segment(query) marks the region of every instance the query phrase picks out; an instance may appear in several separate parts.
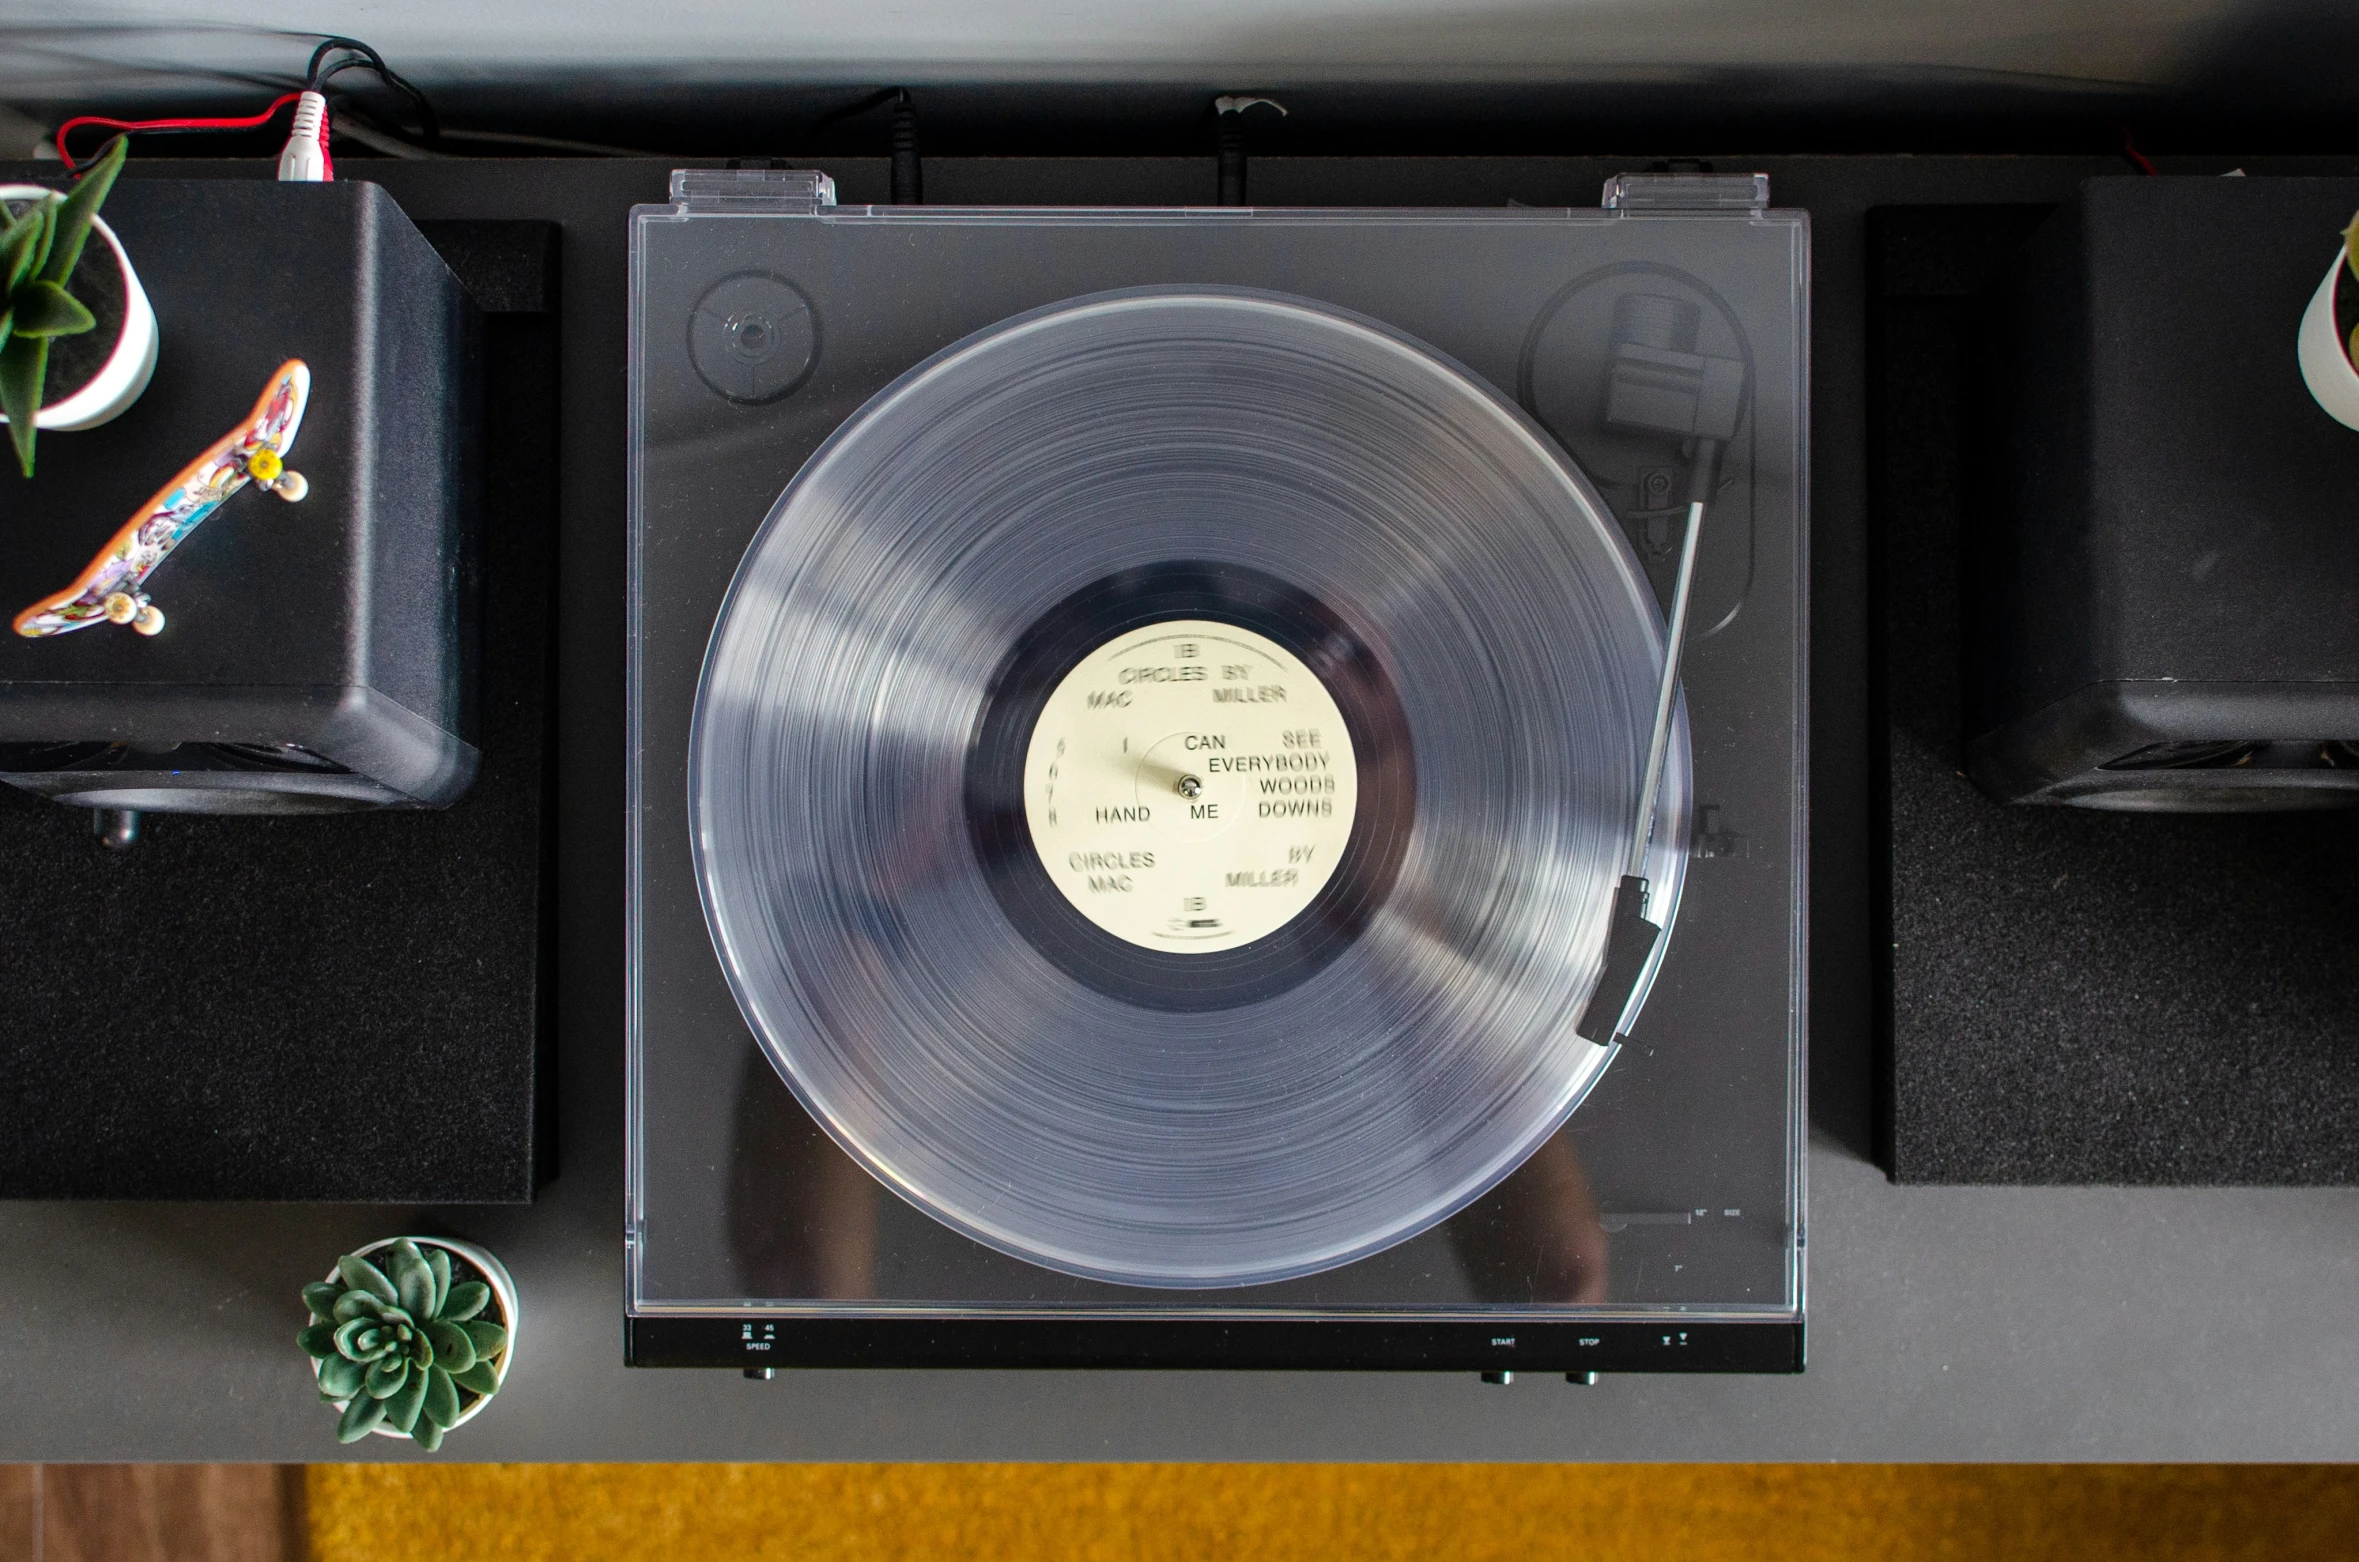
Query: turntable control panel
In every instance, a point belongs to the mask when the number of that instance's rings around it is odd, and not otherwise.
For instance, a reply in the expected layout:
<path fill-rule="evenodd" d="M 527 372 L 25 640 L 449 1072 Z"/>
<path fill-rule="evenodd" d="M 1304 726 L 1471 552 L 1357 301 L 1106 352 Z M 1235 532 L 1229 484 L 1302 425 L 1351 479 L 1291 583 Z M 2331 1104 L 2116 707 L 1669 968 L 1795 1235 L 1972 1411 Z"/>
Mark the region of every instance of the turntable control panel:
<path fill-rule="evenodd" d="M 1173 952 L 1218 952 L 1248 943 L 1281 928 L 1312 902 L 1333 875 L 1351 835 L 1359 786 L 1353 744 L 1336 701 L 1315 673 L 1289 650 L 1250 630 L 1206 619 L 1161 622 L 1114 637 L 1083 658 L 1051 692 L 1025 751 L 1026 820 L 1044 868 L 1061 893 L 1098 927 L 1135 945 Z"/>

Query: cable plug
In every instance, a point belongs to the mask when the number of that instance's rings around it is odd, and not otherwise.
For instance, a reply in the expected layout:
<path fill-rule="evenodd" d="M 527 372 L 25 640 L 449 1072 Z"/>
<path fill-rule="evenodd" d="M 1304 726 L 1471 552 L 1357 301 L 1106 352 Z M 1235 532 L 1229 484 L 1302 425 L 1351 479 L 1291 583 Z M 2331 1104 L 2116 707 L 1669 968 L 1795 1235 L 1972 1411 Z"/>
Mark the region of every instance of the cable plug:
<path fill-rule="evenodd" d="M 323 94 L 315 90 L 305 90 L 299 95 L 289 138 L 279 160 L 277 178 L 282 181 L 317 182 L 330 181 L 334 178 L 328 146 L 327 104 Z"/>

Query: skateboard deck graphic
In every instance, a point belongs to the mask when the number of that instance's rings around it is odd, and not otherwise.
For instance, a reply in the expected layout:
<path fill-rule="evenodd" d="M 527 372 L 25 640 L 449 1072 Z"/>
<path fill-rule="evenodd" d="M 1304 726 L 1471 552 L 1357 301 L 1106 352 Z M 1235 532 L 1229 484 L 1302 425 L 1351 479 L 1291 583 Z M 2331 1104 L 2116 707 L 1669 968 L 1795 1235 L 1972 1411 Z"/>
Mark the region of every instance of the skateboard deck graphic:
<path fill-rule="evenodd" d="M 251 481 L 289 501 L 302 499 L 309 485 L 283 462 L 302 420 L 311 380 L 302 360 L 289 360 L 279 368 L 249 415 L 182 470 L 127 521 L 70 587 L 25 609 L 13 622 L 17 634 L 38 639 L 106 623 L 128 624 L 143 635 L 161 631 L 165 618 L 144 589 L 147 579 L 207 516 Z"/>

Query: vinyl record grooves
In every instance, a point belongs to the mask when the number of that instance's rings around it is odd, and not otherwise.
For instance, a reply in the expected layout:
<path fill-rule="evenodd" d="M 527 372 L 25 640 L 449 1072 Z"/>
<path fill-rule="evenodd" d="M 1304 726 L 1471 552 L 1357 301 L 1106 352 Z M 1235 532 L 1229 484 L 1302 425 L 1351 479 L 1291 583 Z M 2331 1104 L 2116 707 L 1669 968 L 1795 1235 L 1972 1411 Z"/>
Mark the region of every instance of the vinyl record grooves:
<path fill-rule="evenodd" d="M 1414 1236 L 1495 1185 L 1565 1120 L 1611 1057 L 1573 1032 L 1598 973 L 1664 650 L 1661 613 L 1612 517 L 1548 436 L 1474 377 L 1386 326 L 1303 300 L 1240 290 L 1155 290 L 1095 295 L 1011 319 L 945 350 L 878 395 L 813 457 L 761 527 L 734 580 L 707 653 L 691 734 L 690 810 L 701 895 L 722 965 L 755 1036 L 816 1120 L 870 1171 L 934 1217 L 1001 1251 L 1072 1274 L 1152 1288 L 1238 1286 L 1316 1273 Z M 1164 953 L 1080 927 L 1067 947 L 1004 810 L 1045 691 L 1096 647 L 1165 624 L 1197 626 L 1324 683 L 1352 734 L 1351 856 L 1286 926 L 1221 954 Z M 1660 920 L 1675 913 L 1690 830 L 1685 725 L 1676 734 L 1647 866 Z"/>

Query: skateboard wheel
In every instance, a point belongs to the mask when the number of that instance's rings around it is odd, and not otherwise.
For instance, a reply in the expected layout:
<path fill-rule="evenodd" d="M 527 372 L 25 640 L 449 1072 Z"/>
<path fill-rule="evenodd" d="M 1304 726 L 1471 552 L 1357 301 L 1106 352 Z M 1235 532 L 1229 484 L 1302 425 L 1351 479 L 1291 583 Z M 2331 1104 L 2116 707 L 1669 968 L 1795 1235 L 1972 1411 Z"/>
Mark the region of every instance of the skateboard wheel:
<path fill-rule="evenodd" d="M 131 622 L 138 613 L 139 605 L 128 593 L 114 592 L 103 599 L 102 607 L 108 621 L 119 625 Z"/>
<path fill-rule="evenodd" d="M 152 603 L 141 605 L 132 621 L 132 627 L 143 636 L 154 636 L 165 626 L 165 614 Z"/>

